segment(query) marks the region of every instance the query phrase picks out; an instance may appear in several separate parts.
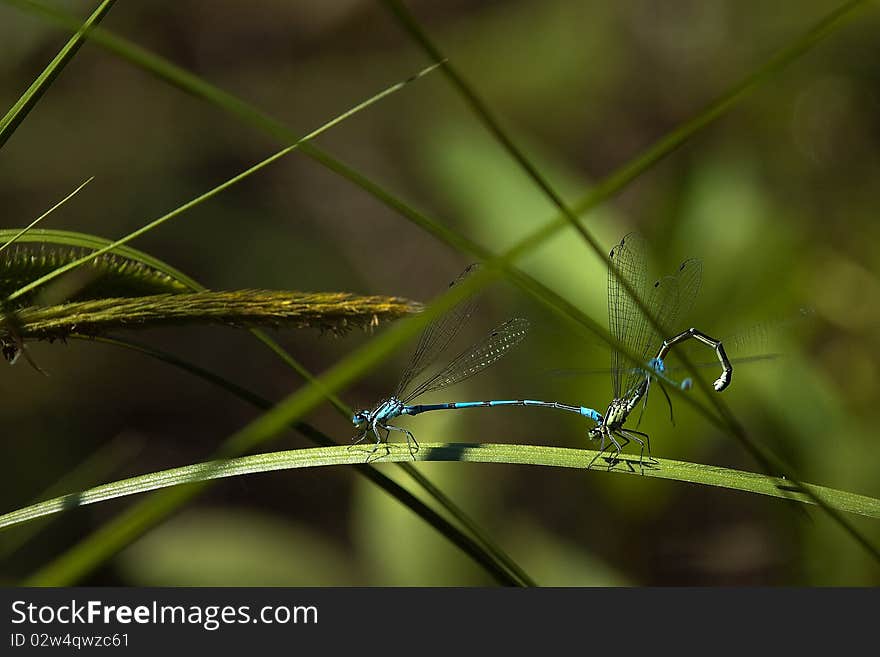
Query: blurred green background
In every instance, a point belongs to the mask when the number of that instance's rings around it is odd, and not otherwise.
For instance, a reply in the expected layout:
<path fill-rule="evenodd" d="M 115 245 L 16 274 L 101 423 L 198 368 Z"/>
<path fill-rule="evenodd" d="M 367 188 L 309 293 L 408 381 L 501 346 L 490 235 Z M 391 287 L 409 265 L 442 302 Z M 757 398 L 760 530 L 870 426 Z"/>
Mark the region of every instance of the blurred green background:
<path fill-rule="evenodd" d="M 651 240 L 656 274 L 669 273 L 686 256 L 704 259 L 704 286 L 689 323 L 720 337 L 811 307 L 813 316 L 741 349 L 739 355 L 781 350 L 780 359 L 738 367 L 725 399 L 751 436 L 789 461 L 804 480 L 878 497 L 880 263 L 880 12 L 871 7 L 589 217 L 585 224 L 607 249 L 633 228 Z M 609 3 L 547 0 L 410 2 L 409 6 L 546 175 L 573 201 L 789 43 L 839 3 L 821 0 Z M 540 468 L 471 464 L 419 464 L 542 585 L 737 584 L 877 585 L 878 566 L 824 514 L 762 497 L 659 480 Z M 182 204 L 277 150 L 271 139 L 87 43 L 0 152 L 0 199 L 6 228 L 24 226 L 90 175 L 94 182 L 43 225 L 116 238 Z M 225 480 L 129 548 L 83 583 L 137 585 L 468 585 L 492 580 L 413 514 L 347 468 L 322 468 Z M 429 301 L 469 262 L 367 195 L 301 155 L 294 154 L 133 244 L 216 289 L 253 287 L 393 294 Z M 0 489 L 3 512 L 26 505 L 65 473 L 96 454 L 105 462 L 89 475 L 91 484 L 203 460 L 228 435 L 256 416 L 251 407 L 173 368 L 113 347 L 75 343 L 31 347 L 47 378 L 20 362 L 0 375 L 3 470 Z M 224 2 L 119 2 L 102 24 L 258 106 L 303 134 L 426 64 L 424 57 L 378 4 L 364 0 Z M 498 253 L 555 214 L 551 204 L 481 126 L 440 74 L 434 73 L 320 137 L 319 145 L 427 213 Z M 553 376 L 554 368 L 608 366 L 608 349 L 587 341 L 510 285 L 490 288 L 464 342 L 511 315 L 529 316 L 534 332 L 514 355 L 438 400 L 529 397 L 606 407 L 610 392 L 608 376 Z M 220 328 L 179 328 L 136 335 L 277 400 L 301 382 L 249 335 Z M 585 447 L 586 423 L 539 409 L 502 409 L 404 419 L 422 441 L 502 442 Z M 521 264 L 601 323 L 606 323 L 606 270 L 574 231 L 563 231 Z M 657 456 L 758 470 L 737 443 L 678 402 L 675 428 L 658 393 L 643 419 Z M 0 4 L 0 104 L 8 109 L 64 43 L 67 34 Z M 128 499 L 69 512 L 0 560 L 0 576 L 9 583 L 33 571 L 133 503 Z M 324 370 L 370 337 L 280 331 L 276 337 L 312 371 Z M 351 406 L 370 405 L 394 388 L 409 347 L 342 395 Z M 342 442 L 351 438 L 351 425 L 327 406 L 307 419 Z M 876 544 L 880 523 L 851 519 Z M 84 17 L 94 2 L 53 3 Z M 308 445 L 292 432 L 272 446 L 281 449 Z"/>

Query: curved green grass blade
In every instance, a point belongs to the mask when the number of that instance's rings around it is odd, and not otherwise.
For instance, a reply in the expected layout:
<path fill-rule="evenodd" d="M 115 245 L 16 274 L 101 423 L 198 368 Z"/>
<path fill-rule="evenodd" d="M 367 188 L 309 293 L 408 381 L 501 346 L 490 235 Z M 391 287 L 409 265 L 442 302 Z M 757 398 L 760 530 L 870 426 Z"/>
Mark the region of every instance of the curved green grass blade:
<path fill-rule="evenodd" d="M 106 480 L 111 473 L 119 470 L 121 465 L 133 464 L 142 451 L 145 445 L 143 440 L 126 435 L 120 435 L 99 447 L 81 462 L 55 480 L 38 495 L 32 498 L 36 501 L 64 494 L 71 489 L 80 489 L 97 481 Z M 7 558 L 32 540 L 37 533 L 47 524 L 39 521 L 21 528 L 12 533 L 0 535 L 0 561 Z"/>
<path fill-rule="evenodd" d="M 53 81 L 76 53 L 85 40 L 87 31 L 100 22 L 113 5 L 116 0 L 104 0 L 91 15 L 87 20 L 76 28 L 76 32 L 59 52 L 0 121 L 0 149 L 4 145 Z"/>
<path fill-rule="evenodd" d="M 636 475 L 737 490 L 813 505 L 815 501 L 785 479 L 749 472 L 696 463 L 661 459 L 641 469 L 638 457 L 621 458 L 613 465 L 587 467 L 599 453 L 593 450 L 513 444 L 424 443 L 414 459 L 421 462 L 469 462 L 558 467 L 580 469 L 587 473 Z M 194 484 L 216 479 L 273 471 L 313 467 L 362 464 L 363 454 L 343 445 L 272 452 L 242 457 L 209 461 L 133 477 L 44 501 L 0 516 L 0 530 L 55 513 L 91 504 L 169 487 Z M 880 519 L 880 499 L 813 484 L 803 485 L 838 511 Z M 374 464 L 405 461 L 411 458 L 408 450 L 400 445 Z M 38 575 L 29 584 L 41 583 L 43 577 Z"/>
<path fill-rule="evenodd" d="M 193 291 L 198 291 L 206 289 L 188 276 L 164 262 L 146 253 L 125 245 L 114 245 L 111 240 L 97 236 L 72 231 L 49 229 L 33 229 L 17 237 L 17 242 L 23 243 L 82 248 L 97 251 L 105 248 L 108 252 L 162 273 L 175 281 L 179 282 L 186 288 Z M 20 229 L 0 229 L 0 241 L 8 240 L 20 233 Z"/>
<path fill-rule="evenodd" d="M 50 290 L 38 290 L 17 298 L 14 304 L 6 303 L 7 308 L 17 309 L 27 306 L 49 306 L 62 303 L 95 300 L 117 297 L 133 298 L 165 294 L 179 294 L 192 291 L 189 286 L 164 272 L 138 261 L 113 253 L 106 253 L 86 263 L 82 269 Z M 46 274 L 93 251 L 79 247 L 59 246 L 44 242 L 17 244 L 0 255 L 0 299 L 5 299 L 8 294 L 38 277 Z"/>

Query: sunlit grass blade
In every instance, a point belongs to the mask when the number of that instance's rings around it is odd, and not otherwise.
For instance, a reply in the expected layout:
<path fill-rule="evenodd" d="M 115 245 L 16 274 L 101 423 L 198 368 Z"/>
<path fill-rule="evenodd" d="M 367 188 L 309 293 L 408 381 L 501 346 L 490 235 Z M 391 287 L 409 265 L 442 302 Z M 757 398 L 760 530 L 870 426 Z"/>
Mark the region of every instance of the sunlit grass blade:
<path fill-rule="evenodd" d="M 431 59 L 437 62 L 445 62 L 442 71 L 487 129 L 558 209 L 569 223 L 597 253 L 602 253 L 601 247 L 595 239 L 580 223 L 575 212 L 566 204 L 561 195 L 550 182 L 530 160 L 522 149 L 518 147 L 485 102 L 457 69 L 431 40 L 427 33 L 399 0 L 382 0 L 384 4 L 402 27 L 427 55 Z"/>
<path fill-rule="evenodd" d="M 638 458 L 618 459 L 616 463 L 586 468 L 598 453 L 592 450 L 513 444 L 424 443 L 414 458 L 423 462 L 477 462 L 573 468 L 594 474 L 622 474 L 664 479 L 742 491 L 813 505 L 815 495 L 838 511 L 880 519 L 880 499 L 812 484 L 803 484 L 814 493 L 808 496 L 786 479 L 697 463 L 660 459 L 641 468 Z M 168 487 L 197 484 L 208 480 L 288 469 L 360 464 L 362 456 L 344 446 L 333 446 L 282 451 L 204 462 L 133 477 L 44 501 L 0 516 L 0 530 L 69 509 Z M 395 449 L 382 459 L 389 463 L 411 458 L 407 449 Z M 43 575 L 37 575 L 27 583 L 43 583 Z"/>
<path fill-rule="evenodd" d="M 0 253 L 19 240 L 27 233 L 35 228 L 38 224 L 73 197 L 94 179 L 94 177 L 90 177 L 82 183 L 75 189 L 28 225 L 20 230 L 4 241 L 0 247 Z"/>
<path fill-rule="evenodd" d="M 36 501 L 58 496 L 90 485 L 97 481 L 106 481 L 109 474 L 118 469 L 121 465 L 131 463 L 143 450 L 144 442 L 131 436 L 123 435 L 103 444 L 83 461 L 61 476 L 38 495 L 32 498 Z M 0 559 L 6 558 L 28 543 L 44 526 L 43 521 L 18 528 L 15 532 L 0 534 Z"/>
<path fill-rule="evenodd" d="M 76 26 L 76 32 L 59 52 L 0 121 L 0 149 L 4 145 L 57 76 L 76 53 L 85 40 L 85 36 L 88 30 L 101 21 L 114 4 L 116 0 L 104 0 L 84 23 Z"/>

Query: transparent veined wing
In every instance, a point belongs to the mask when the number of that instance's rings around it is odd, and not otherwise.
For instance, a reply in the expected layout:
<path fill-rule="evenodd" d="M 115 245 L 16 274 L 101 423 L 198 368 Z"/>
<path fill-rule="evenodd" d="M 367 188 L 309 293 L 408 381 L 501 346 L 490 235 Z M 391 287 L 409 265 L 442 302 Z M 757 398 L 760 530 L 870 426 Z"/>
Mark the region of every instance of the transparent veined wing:
<path fill-rule="evenodd" d="M 696 259 L 688 259 L 681 263 L 675 275 L 662 277 L 653 283 L 648 294 L 647 308 L 657 321 L 657 327 L 645 317 L 641 321 L 631 349 L 646 363 L 649 357 L 655 354 L 664 340 L 678 333 L 680 319 L 690 312 L 702 283 L 702 263 Z M 644 378 L 644 371 L 631 368 L 623 387 L 623 392 L 628 392 Z"/>
<path fill-rule="evenodd" d="M 476 306 L 477 298 L 469 295 L 458 303 L 451 309 L 428 324 L 421 334 L 418 344 L 394 392 L 394 396 L 400 398 L 406 394 L 408 389 L 417 377 L 423 373 L 449 346 L 472 315 Z M 479 264 L 470 264 L 449 286 L 450 288 L 460 283 L 479 268 Z"/>
<path fill-rule="evenodd" d="M 446 388 L 461 382 L 479 373 L 502 358 L 526 337 L 530 325 L 526 319 L 514 318 L 498 326 L 479 342 L 462 352 L 441 370 L 408 393 L 403 400 L 405 404 L 425 393 Z"/>
<path fill-rule="evenodd" d="M 639 334 L 643 331 L 646 319 L 639 308 L 639 304 L 627 290 L 625 284 L 621 281 L 626 281 L 636 296 L 646 303 L 647 299 L 645 293 L 647 278 L 647 249 L 644 239 L 637 233 L 629 233 L 609 253 L 610 263 L 608 277 L 608 307 L 609 329 L 612 336 L 629 349 L 635 350 L 635 344 Z M 615 398 L 620 398 L 624 379 L 623 373 L 629 363 L 626 357 L 617 347 L 612 347 L 611 360 L 612 390 Z"/>

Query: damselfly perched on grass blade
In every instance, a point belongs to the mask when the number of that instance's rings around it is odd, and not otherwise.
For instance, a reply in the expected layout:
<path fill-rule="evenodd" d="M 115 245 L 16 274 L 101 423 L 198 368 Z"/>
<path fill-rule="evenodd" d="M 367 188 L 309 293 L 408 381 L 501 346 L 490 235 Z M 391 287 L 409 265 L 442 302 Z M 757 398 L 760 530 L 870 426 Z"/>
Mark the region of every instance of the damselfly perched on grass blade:
<path fill-rule="evenodd" d="M 444 367 L 430 376 L 423 376 L 431 366 L 452 343 L 462 327 L 472 315 L 475 305 L 474 297 L 467 297 L 424 329 L 416 349 L 393 394 L 372 408 L 356 411 L 351 420 L 360 433 L 355 437 L 355 445 L 372 433 L 376 445 L 368 452 L 368 462 L 382 445 L 389 450 L 387 441 L 391 431 L 402 432 L 406 437 L 411 456 L 418 452 L 418 442 L 409 430 L 388 423 L 401 415 L 417 415 L 428 411 L 507 406 L 530 406 L 548 408 L 575 413 L 599 421 L 599 415 L 591 409 L 560 403 L 526 399 L 508 400 L 495 400 L 414 405 L 409 404 L 421 395 L 446 388 L 470 378 L 498 361 L 525 338 L 529 325 L 527 320 L 520 318 L 511 319 L 499 325 L 480 341 L 457 355 Z M 478 266 L 471 264 L 451 285 L 457 284 Z M 379 434 L 384 429 L 385 437 Z"/>
<path fill-rule="evenodd" d="M 639 464 L 643 464 L 645 449 L 651 459 L 650 439 L 647 434 L 624 426 L 630 414 L 641 402 L 644 410 L 652 382 L 657 381 L 671 407 L 671 401 L 662 383 L 671 381 L 665 376 L 665 360 L 672 347 L 693 338 L 714 349 L 723 371 L 713 385 L 717 392 L 723 391 L 730 383 L 733 369 L 721 342 L 692 327 L 665 340 L 661 335 L 668 335 L 674 330 L 677 320 L 691 309 L 702 282 L 702 266 L 699 260 L 690 259 L 683 261 L 674 276 L 665 276 L 648 286 L 647 267 L 647 251 L 644 239 L 636 233 L 629 233 L 611 250 L 608 277 L 608 302 L 609 328 L 613 337 L 629 351 L 640 357 L 644 367 L 635 366 L 619 348 L 612 348 L 611 373 L 613 398 L 605 413 L 588 435 L 591 440 L 601 440 L 600 450 L 589 466 L 606 450 L 606 439 L 617 451 L 608 463 L 615 464 L 623 448 L 632 440 L 641 446 Z M 656 325 L 649 320 L 627 288 L 633 292 L 656 321 Z M 657 349 L 655 357 L 647 359 L 652 349 Z M 680 386 L 687 389 L 690 382 L 686 379 Z"/>

